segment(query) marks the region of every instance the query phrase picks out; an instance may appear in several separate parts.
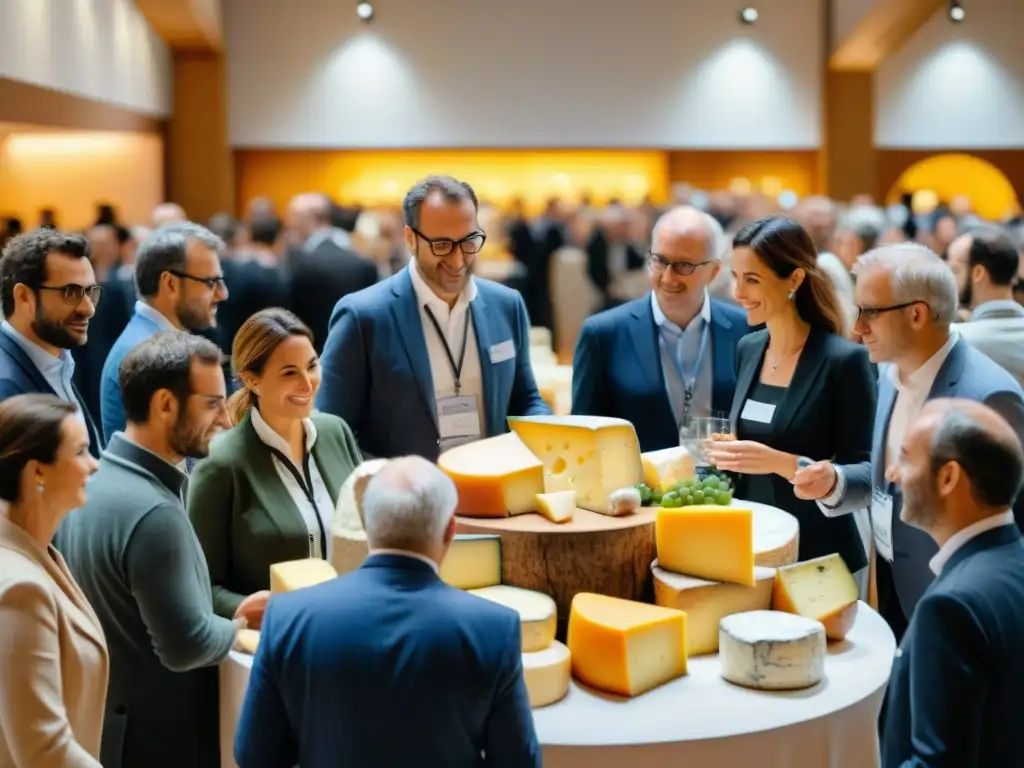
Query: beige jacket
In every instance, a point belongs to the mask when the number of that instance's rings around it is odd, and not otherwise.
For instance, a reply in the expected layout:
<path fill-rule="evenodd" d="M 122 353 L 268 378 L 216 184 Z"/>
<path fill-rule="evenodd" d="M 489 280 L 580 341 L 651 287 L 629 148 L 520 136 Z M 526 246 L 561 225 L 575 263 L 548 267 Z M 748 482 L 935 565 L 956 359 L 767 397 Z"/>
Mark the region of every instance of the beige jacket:
<path fill-rule="evenodd" d="M 98 760 L 109 669 L 109 659 L 102 628 L 93 610 L 69 572 L 61 555 L 51 547 L 44 551 L 30 535 L 0 512 L 0 768 L 101 768 Z"/>

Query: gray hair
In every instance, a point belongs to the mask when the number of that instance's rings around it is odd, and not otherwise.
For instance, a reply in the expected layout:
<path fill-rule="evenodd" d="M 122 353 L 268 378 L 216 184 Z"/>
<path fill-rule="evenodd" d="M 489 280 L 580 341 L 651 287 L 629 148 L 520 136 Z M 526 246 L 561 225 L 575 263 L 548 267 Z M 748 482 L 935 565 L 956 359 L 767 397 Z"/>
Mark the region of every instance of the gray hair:
<path fill-rule="evenodd" d="M 405 225 L 411 228 L 418 228 L 420 220 L 420 213 L 422 204 L 432 193 L 437 192 L 443 196 L 446 202 L 457 203 L 467 200 L 472 201 L 475 210 L 479 211 L 479 204 L 477 196 L 471 185 L 466 182 L 444 175 L 431 175 L 417 182 L 407 193 L 403 201 L 403 216 Z"/>
<path fill-rule="evenodd" d="M 959 303 L 959 293 L 955 277 L 945 262 L 928 247 L 915 243 L 900 243 L 876 248 L 858 258 L 853 271 L 855 276 L 873 267 L 883 268 L 891 272 L 891 284 L 895 302 L 901 303 L 919 301 L 926 303 L 931 310 L 934 322 L 940 326 L 949 326 L 954 319 Z"/>
<path fill-rule="evenodd" d="M 849 209 L 842 218 L 842 227 L 851 231 L 861 240 L 865 251 L 869 251 L 875 248 L 881 238 L 889 228 L 888 221 L 885 213 L 879 208 L 873 206 L 861 205 Z"/>
<path fill-rule="evenodd" d="M 368 543 L 371 549 L 400 549 L 419 552 L 441 543 L 458 501 L 457 491 L 452 480 L 433 464 L 420 457 L 405 457 L 392 460 L 369 481 L 363 499 L 363 514 Z"/>
<path fill-rule="evenodd" d="M 666 229 L 677 231 L 690 230 L 696 226 L 703 230 L 705 245 L 705 258 L 721 261 L 722 254 L 726 249 L 726 239 L 723 229 L 713 216 L 692 206 L 684 205 L 672 208 L 661 215 L 655 223 L 652 229 L 651 236 L 652 244 L 661 230 Z"/>
<path fill-rule="evenodd" d="M 160 227 L 148 235 L 139 246 L 136 254 L 134 274 L 137 291 L 141 297 L 152 297 L 158 293 L 161 276 L 165 271 L 182 271 L 185 267 L 188 247 L 191 242 L 198 242 L 212 250 L 221 253 L 226 248 L 223 240 L 201 225 L 190 222 L 174 222 Z"/>

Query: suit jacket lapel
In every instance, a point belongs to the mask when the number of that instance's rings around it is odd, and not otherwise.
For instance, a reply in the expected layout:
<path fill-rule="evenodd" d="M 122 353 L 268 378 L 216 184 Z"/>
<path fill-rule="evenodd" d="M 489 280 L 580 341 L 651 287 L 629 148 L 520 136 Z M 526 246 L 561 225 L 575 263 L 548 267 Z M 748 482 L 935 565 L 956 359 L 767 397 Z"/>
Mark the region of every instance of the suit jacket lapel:
<path fill-rule="evenodd" d="M 486 423 L 487 434 L 496 435 L 505 432 L 504 423 L 495 423 L 504 413 L 504 409 L 498 406 L 498 389 L 495 377 L 495 367 L 490 363 L 489 350 L 495 341 L 491 332 L 489 313 L 489 307 L 478 289 L 476 296 L 469 306 L 477 346 L 483 389 L 482 397 Z"/>
<path fill-rule="evenodd" d="M 270 448 L 261 441 L 251 421 L 251 417 L 248 413 L 236 428 L 243 430 L 246 445 L 245 456 L 254 493 L 259 499 L 262 508 L 282 533 L 305 533 L 307 529 L 301 513 L 279 476 Z"/>
<path fill-rule="evenodd" d="M 937 373 L 927 399 L 951 397 L 955 388 L 963 373 L 967 361 L 968 343 L 961 337 L 954 345 Z"/>
<path fill-rule="evenodd" d="M 316 465 L 333 502 L 337 504 L 340 488 L 346 478 L 339 475 L 348 465 L 341 454 L 336 450 L 333 442 L 329 442 L 322 430 L 319 431 L 311 452 L 312 458 Z"/>
<path fill-rule="evenodd" d="M 393 289 L 397 300 L 391 306 L 395 321 L 403 340 L 406 353 L 421 395 L 432 420 L 437 428 L 437 417 L 432 374 L 420 312 L 411 278 L 405 270 Z"/>
<path fill-rule="evenodd" d="M 872 472 L 874 476 L 874 484 L 880 488 L 886 487 L 884 479 L 885 471 L 886 444 L 889 426 L 898 392 L 890 377 L 889 368 L 879 372 L 878 397 L 872 447 Z"/>
<path fill-rule="evenodd" d="M 729 385 L 734 379 L 734 355 L 729 355 L 728 351 L 732 348 L 726 341 L 727 334 L 732 329 L 732 323 L 722 312 L 716 312 L 713 303 L 711 309 L 711 325 L 710 329 L 713 376 L 712 377 L 712 411 L 723 411 L 731 408 L 732 389 Z"/>
<path fill-rule="evenodd" d="M 649 294 L 648 297 L 637 302 L 634 307 L 630 334 L 634 351 L 644 380 L 658 382 L 661 392 L 665 393 L 664 397 L 667 409 L 671 412 L 671 404 L 668 399 L 664 374 L 661 362 L 661 352 L 658 340 L 658 333 L 650 303 L 651 299 Z"/>
<path fill-rule="evenodd" d="M 759 368 L 768 344 L 768 334 L 764 333 L 759 339 L 756 345 L 751 344 L 750 354 L 742 361 L 740 370 L 738 372 L 735 394 L 730 416 L 733 431 L 735 435 L 738 421 L 742 406 L 747 398 L 755 375 Z"/>
<path fill-rule="evenodd" d="M 5 332 L 0 329 L 0 346 L 22 370 L 31 381 L 37 392 L 56 395 L 57 394 L 18 343 Z"/>
<path fill-rule="evenodd" d="M 781 432 L 786 432 L 798 413 L 801 405 L 807 401 L 812 390 L 827 365 L 827 359 L 821 352 L 825 341 L 825 332 L 816 327 L 812 326 L 808 339 L 796 365 L 792 379 L 778 407 L 778 411 L 773 428 Z"/>
<path fill-rule="evenodd" d="M 73 393 L 84 416 L 90 436 L 90 453 L 98 459 L 103 448 L 102 437 L 91 415 L 86 406 L 83 398 L 76 385 L 72 381 L 71 385 Z"/>

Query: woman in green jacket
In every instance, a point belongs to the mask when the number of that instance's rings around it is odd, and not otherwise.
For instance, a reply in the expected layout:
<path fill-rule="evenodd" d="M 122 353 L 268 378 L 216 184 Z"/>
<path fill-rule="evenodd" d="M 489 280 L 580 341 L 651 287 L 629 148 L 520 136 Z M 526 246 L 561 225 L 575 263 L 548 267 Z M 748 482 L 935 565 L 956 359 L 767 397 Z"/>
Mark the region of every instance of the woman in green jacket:
<path fill-rule="evenodd" d="M 196 465 L 190 483 L 188 511 L 209 565 L 215 611 L 230 618 L 246 595 L 268 589 L 271 564 L 310 557 L 330 560 L 331 524 L 340 487 L 362 458 L 350 427 L 337 416 L 312 413 L 321 373 L 310 330 L 290 312 L 275 307 L 255 313 L 239 328 L 232 347 L 232 367 L 242 386 L 228 403 L 234 427 L 214 440 L 209 457 Z"/>

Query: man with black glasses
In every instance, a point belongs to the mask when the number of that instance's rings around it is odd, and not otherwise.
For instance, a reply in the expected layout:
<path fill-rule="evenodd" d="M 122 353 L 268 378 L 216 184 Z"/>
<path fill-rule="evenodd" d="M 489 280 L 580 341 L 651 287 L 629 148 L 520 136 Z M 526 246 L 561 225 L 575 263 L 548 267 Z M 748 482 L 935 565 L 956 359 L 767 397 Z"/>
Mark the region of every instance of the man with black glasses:
<path fill-rule="evenodd" d="M 719 272 L 721 251 L 707 214 L 685 205 L 665 213 L 655 225 L 647 264 L 652 290 L 648 295 L 589 318 L 583 326 L 574 355 L 572 413 L 623 418 L 634 423 L 643 452 L 680 445 L 680 430 L 694 418 L 731 410 L 736 381 L 734 362 L 737 342 L 751 330 L 741 309 L 708 296 L 707 287 Z"/>
<path fill-rule="evenodd" d="M 405 240 L 412 257 L 409 266 L 390 278 L 340 300 L 334 309 L 322 361 L 322 382 L 317 401 L 318 409 L 340 416 L 353 428 L 364 455 L 386 458 L 417 454 L 431 460 L 448 448 L 508 431 L 507 416 L 551 414 L 537 388 L 529 359 L 528 320 L 524 301 L 516 291 L 472 275 L 486 236 L 478 224 L 478 200 L 470 185 L 447 176 L 431 176 L 415 184 L 404 199 Z"/>
<path fill-rule="evenodd" d="M 98 457 L 103 445 L 100 434 L 73 380 L 75 363 L 70 350 L 87 344 L 89 325 L 103 290 L 96 282 L 87 240 L 81 236 L 61 233 L 52 229 L 37 229 L 9 240 L 0 259 L 0 296 L 4 317 L 0 331 L 0 400 L 16 395 L 30 393 L 53 394 L 76 405 L 89 430 L 91 454 Z"/>
<path fill-rule="evenodd" d="M 190 222 L 176 222 L 162 226 L 150 234 L 140 245 L 136 255 L 134 277 L 139 300 L 135 304 L 133 316 L 109 352 L 103 367 L 100 387 L 103 433 L 107 441 L 126 425 L 118 377 L 121 362 L 131 349 L 157 333 L 166 330 L 184 330 L 197 333 L 216 328 L 217 305 L 228 297 L 219 258 L 225 247 L 223 241 L 204 227 Z"/>

